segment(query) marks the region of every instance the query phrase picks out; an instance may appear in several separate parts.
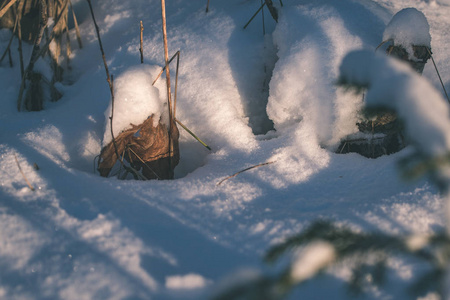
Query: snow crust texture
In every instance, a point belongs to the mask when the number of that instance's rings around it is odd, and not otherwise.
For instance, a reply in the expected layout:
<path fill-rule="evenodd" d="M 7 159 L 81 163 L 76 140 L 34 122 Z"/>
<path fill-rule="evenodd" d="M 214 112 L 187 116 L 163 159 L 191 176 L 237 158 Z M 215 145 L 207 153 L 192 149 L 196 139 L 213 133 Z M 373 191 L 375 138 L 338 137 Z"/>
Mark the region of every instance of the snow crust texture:
<path fill-rule="evenodd" d="M 383 105 L 399 109 L 402 118 L 414 120 L 407 123 L 411 136 L 429 157 L 447 153 L 449 146 L 448 106 L 440 94 L 440 84 L 433 68 L 427 63 L 421 78 L 411 73 L 406 65 L 372 54 L 383 38 L 386 26 L 397 12 L 410 8 L 400 14 L 401 23 L 391 23 L 388 37 L 402 29 L 408 43 L 431 43 L 429 37 L 421 34 L 409 35 L 426 19 L 433 42 L 433 56 L 449 91 L 450 55 L 446 49 L 450 42 L 450 7 L 446 1 L 398 0 L 311 0 L 274 2 L 279 12 L 279 23 L 275 23 L 265 11 L 265 37 L 262 31 L 262 18 L 259 14 L 244 31 L 243 26 L 260 6 L 260 1 L 210 1 L 210 12 L 205 13 L 205 1 L 167 1 L 168 42 L 170 55 L 181 50 L 176 117 L 213 149 L 209 151 L 180 128 L 181 161 L 175 170 L 176 179 L 171 181 L 129 181 L 100 177 L 95 170 L 95 160 L 103 145 L 111 139 L 109 124 L 111 101 L 95 30 L 86 1 L 75 0 L 71 2 L 78 17 L 84 48 L 77 49 L 75 28 L 69 31 L 72 44 L 71 69 L 64 72 L 64 81 L 55 85 L 64 96 L 56 103 L 46 102 L 41 112 L 17 112 L 16 103 L 21 78 L 17 38 L 12 41 L 12 69 L 6 56 L 0 68 L 0 299 L 22 299 L 208 299 L 223 283 L 251 281 L 267 271 L 259 259 L 269 247 L 302 230 L 317 218 L 330 219 L 361 231 L 378 231 L 421 238 L 444 228 L 444 199 L 427 178 L 408 183 L 399 178 L 396 161 L 412 153 L 411 146 L 399 153 L 373 160 L 354 154 L 339 155 L 333 151 L 342 137 L 357 131 L 356 123 L 362 104 Z M 165 122 L 167 108 L 164 76 L 151 85 L 164 64 L 161 28 L 161 9 L 159 0 L 102 0 L 93 3 L 109 68 L 115 79 L 114 135 L 153 114 Z M 410 299 L 405 288 L 424 273 L 423 265 L 408 265 L 402 258 L 393 258 L 385 290 L 370 290 L 361 299 Z M 343 265 L 341 270 L 333 271 L 300 287 L 292 299 L 349 299 L 344 283 L 349 281 L 350 266 Z M 304 279 L 335 257 L 331 245 L 317 244 L 305 249 L 307 263 L 298 256 L 296 276 Z M 362 96 L 346 93 L 335 84 L 341 73 L 350 81 L 371 86 L 363 101 Z M 140 65 L 139 20 L 144 22 L 144 64 Z M 0 30 L 0 49 L 6 49 L 11 36 L 10 30 Z M 23 44 L 24 58 L 30 58 L 32 47 Z M 410 247 L 421 247 L 423 239 L 413 238 Z M 230 175 L 257 165 L 261 166 L 241 173 L 218 184 Z M 46 73 L 49 66 L 39 65 L 39 70 Z M 175 64 L 171 64 L 171 74 L 175 74 Z"/>

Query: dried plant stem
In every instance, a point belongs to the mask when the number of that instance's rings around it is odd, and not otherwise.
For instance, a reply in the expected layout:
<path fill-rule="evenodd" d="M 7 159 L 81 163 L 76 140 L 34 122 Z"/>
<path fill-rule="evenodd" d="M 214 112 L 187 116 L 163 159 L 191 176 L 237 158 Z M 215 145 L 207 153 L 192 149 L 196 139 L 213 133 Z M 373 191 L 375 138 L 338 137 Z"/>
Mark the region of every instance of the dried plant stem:
<path fill-rule="evenodd" d="M 177 56 L 176 73 L 175 80 L 175 88 L 174 97 L 173 114 L 173 119 L 177 118 L 176 117 L 177 99 L 178 81 L 179 70 L 180 60 L 180 51 L 177 51 L 178 55 Z"/>
<path fill-rule="evenodd" d="M 263 8 L 266 4 L 266 2 L 264 2 L 260 7 L 250 19 L 244 26 L 243 28 L 246 29 L 248 26 L 253 20 L 257 15 Z"/>
<path fill-rule="evenodd" d="M 442 87 L 443 89 L 448 102 L 450 103 L 450 100 L 444 85 L 439 72 L 436 64 L 433 57 L 431 52 L 429 48 L 427 47 L 426 47 L 429 54 L 431 58 L 436 71 Z"/>
<path fill-rule="evenodd" d="M 8 54 L 9 62 L 11 69 L 13 67 L 13 63 L 11 54 L 11 50 L 9 48 L 8 50 Z"/>
<path fill-rule="evenodd" d="M 14 25 L 11 37 L 10 38 L 9 42 L 1 58 L 0 59 L 0 63 L 2 62 L 8 52 L 10 53 L 10 49 L 12 42 L 14 38 L 14 35 L 17 29 L 18 24 L 19 16 L 20 15 L 16 14 L 15 24 Z"/>
<path fill-rule="evenodd" d="M 130 147 L 127 147 L 127 151 L 129 151 L 133 153 L 144 166 L 154 174 L 157 178 L 159 180 L 161 179 L 155 171 L 149 167 L 145 161 Z M 131 157 L 129 154 L 129 156 L 131 162 Z"/>
<path fill-rule="evenodd" d="M 34 187 L 31 185 L 23 171 L 21 167 L 17 158 L 16 154 L 14 154 L 16 163 L 20 172 L 22 175 L 27 184 L 31 191 L 35 191 Z"/>
<path fill-rule="evenodd" d="M 205 147 L 210 150 L 212 150 L 210 147 L 199 138 L 190 130 L 176 118 L 176 108 L 178 80 L 179 69 L 180 59 L 180 51 L 177 51 L 171 58 L 169 61 L 169 65 L 172 62 L 175 57 L 177 57 L 176 76 L 175 83 L 174 104 L 173 116 L 173 120 L 177 123 Z M 166 68 L 164 66 L 153 82 L 152 84 L 153 86 L 160 77 Z"/>
<path fill-rule="evenodd" d="M 199 142 L 205 147 L 209 150 L 211 151 L 212 149 L 205 143 L 199 138 L 190 130 L 183 124 L 177 119 L 175 117 L 175 121 L 184 129 Z"/>
<path fill-rule="evenodd" d="M 206 13 L 210 12 L 209 11 L 209 6 L 210 0 L 207 0 Z"/>
<path fill-rule="evenodd" d="M 167 96 L 168 103 L 169 121 L 169 131 L 168 133 L 169 137 L 168 141 L 169 155 L 168 154 L 169 169 L 172 170 L 171 166 L 172 166 L 171 160 L 172 152 L 172 132 L 173 120 L 172 111 L 171 90 L 170 77 L 169 60 L 168 49 L 167 34 L 166 15 L 165 0 L 161 0 L 161 4 L 162 26 L 163 35 L 164 51 L 165 62 L 166 74 Z"/>
<path fill-rule="evenodd" d="M 21 23 L 19 19 L 18 24 L 18 47 L 20 66 L 21 74 L 21 78 L 24 78 L 24 64 L 22 46 L 22 36 Z M 18 14 L 16 15 L 20 16 L 22 11 L 22 9 L 18 9 Z M 23 4 L 22 7 L 23 9 Z"/>
<path fill-rule="evenodd" d="M 77 41 L 80 49 L 83 48 L 82 43 L 81 36 L 77 20 L 76 15 L 73 9 L 71 1 L 69 0 L 70 9 L 71 9 L 73 17 L 75 29 L 76 31 Z"/>
<path fill-rule="evenodd" d="M 152 84 L 153 86 L 156 82 L 161 76 L 166 69 L 165 65 L 161 70 L 160 72 L 154 80 Z M 180 55 L 180 51 L 178 51 L 170 58 L 169 63 L 170 64 L 172 62 L 175 57 Z"/>
<path fill-rule="evenodd" d="M 106 73 L 107 79 L 109 86 L 112 97 L 114 95 L 113 84 L 112 86 L 111 78 L 107 64 L 104 51 L 103 49 L 102 42 L 100 36 L 99 28 L 96 21 L 91 2 L 92 1 L 88 0 L 86 1 L 88 2 L 91 14 L 94 24 L 98 40 L 100 49 L 102 56 L 103 61 Z"/>
<path fill-rule="evenodd" d="M 263 35 L 265 35 L 265 22 L 264 9 L 262 9 L 262 23 L 263 31 Z M 261 0 L 261 5 L 263 5 L 263 1 L 265 0 Z"/>
<path fill-rule="evenodd" d="M 270 161 L 272 162 L 267 162 L 252 166 L 248 168 L 242 170 L 232 175 L 227 177 L 220 181 L 217 185 L 218 186 L 223 183 L 223 182 L 236 176 L 246 171 L 256 168 L 271 164 L 275 163 L 277 161 Z"/>
<path fill-rule="evenodd" d="M 65 5 L 58 16 L 56 17 L 54 26 L 50 36 L 47 40 L 43 47 L 40 47 L 42 36 L 46 27 L 47 22 L 46 17 L 46 8 L 45 1 L 41 0 L 41 13 L 40 11 L 41 17 L 40 28 L 39 33 L 35 41 L 31 56 L 30 61 L 26 69 L 24 70 L 18 98 L 17 103 L 17 108 L 19 112 L 21 110 L 23 94 L 25 87 L 25 82 L 29 75 L 32 71 L 37 60 L 47 51 L 49 46 L 51 42 L 55 37 L 55 29 L 61 20 L 64 12 L 67 7 L 68 3 L 66 1 Z M 19 44 L 21 48 L 21 41 Z"/>
<path fill-rule="evenodd" d="M 140 50 L 139 48 L 140 54 L 141 64 L 145 63 L 144 62 L 143 49 L 143 34 L 144 28 L 143 23 L 144 22 L 140 21 Z"/>
<path fill-rule="evenodd" d="M 0 11 L 0 18 L 3 17 L 3 16 L 8 10 L 17 0 L 10 0 Z"/>
<path fill-rule="evenodd" d="M 175 119 L 176 117 L 176 106 L 177 100 L 178 80 L 179 69 L 180 59 L 180 51 L 177 51 L 171 58 L 169 61 L 169 65 L 172 62 L 175 57 L 177 57 L 176 73 L 175 80 L 175 89 L 173 105 L 173 110 L 172 119 Z M 157 76 L 154 80 L 152 84 L 153 86 L 162 74 L 166 69 L 166 67 L 163 67 L 159 74 Z"/>
<path fill-rule="evenodd" d="M 110 131 L 115 152 L 117 158 L 126 171 L 130 172 L 144 180 L 148 180 L 143 175 L 138 172 L 133 168 L 125 166 L 123 160 L 123 156 L 121 157 L 118 152 L 118 148 L 115 139 L 113 129 L 114 104 L 114 80 L 113 76 L 110 76 L 109 70 L 107 64 L 101 40 L 99 29 L 96 21 L 91 2 L 90 0 L 87 0 L 96 31 L 97 36 L 99 44 L 99 47 L 101 52 L 104 65 L 107 78 L 107 81 L 109 85 L 111 97 L 111 106 L 110 127 Z"/>
<path fill-rule="evenodd" d="M 67 57 L 66 64 L 68 69 L 70 69 L 70 56 L 72 52 L 71 48 L 71 44 L 69 31 L 68 26 L 66 21 L 65 32 L 66 30 L 66 59 Z"/>

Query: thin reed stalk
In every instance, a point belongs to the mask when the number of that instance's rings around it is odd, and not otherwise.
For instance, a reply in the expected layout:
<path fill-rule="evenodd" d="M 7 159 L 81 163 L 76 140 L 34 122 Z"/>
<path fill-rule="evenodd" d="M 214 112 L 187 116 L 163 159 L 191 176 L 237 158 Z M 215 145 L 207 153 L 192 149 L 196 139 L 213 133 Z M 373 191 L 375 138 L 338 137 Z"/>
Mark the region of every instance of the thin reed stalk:
<path fill-rule="evenodd" d="M 73 7 L 71 1 L 69 1 L 70 9 L 71 9 L 74 22 L 75 29 L 76 31 L 77 41 L 80 49 L 83 48 L 81 37 L 81 36 L 77 20 L 76 15 L 73 9 Z"/>
<path fill-rule="evenodd" d="M 173 148 L 172 141 L 172 132 L 173 120 L 172 111 L 171 90 L 170 77 L 169 60 L 168 49 L 167 34 L 166 13 L 165 0 L 161 0 L 161 4 L 162 26 L 163 35 L 164 51 L 165 62 L 166 72 L 167 98 L 168 102 L 169 122 L 169 130 L 168 134 L 169 138 L 168 143 L 169 152 L 168 159 L 169 165 L 169 169 L 172 170 L 172 146 Z"/>
<path fill-rule="evenodd" d="M 253 20 L 257 15 L 263 8 L 266 4 L 266 2 L 264 2 L 260 7 L 250 19 L 244 26 L 243 29 L 246 29 L 248 26 Z"/>
<path fill-rule="evenodd" d="M 143 34 L 144 28 L 142 20 L 140 22 L 140 50 L 139 48 L 140 54 L 141 64 L 145 63 L 144 62 L 143 49 Z"/>
<path fill-rule="evenodd" d="M 115 139 L 113 129 L 114 104 L 114 79 L 112 75 L 110 75 L 104 52 L 99 30 L 99 28 L 96 21 L 91 2 L 90 0 L 87 0 L 96 31 L 97 36 L 99 44 L 99 47 L 101 52 L 106 74 L 111 96 L 111 106 L 110 127 L 111 135 L 114 148 L 116 156 L 119 161 L 126 171 L 127 171 L 144 180 L 148 180 L 144 176 L 131 167 L 128 167 L 124 164 L 123 159 L 119 154 L 117 145 Z"/>
<path fill-rule="evenodd" d="M 17 108 L 19 112 L 21 110 L 22 102 L 23 95 L 25 87 L 25 82 L 32 71 L 37 60 L 47 51 L 49 46 L 51 42 L 55 37 L 55 29 L 58 25 L 61 20 L 66 8 L 67 8 L 68 2 L 65 2 L 65 5 L 58 16 L 55 19 L 54 25 L 50 36 L 47 40 L 43 47 L 40 47 L 42 36 L 46 27 L 47 21 L 43 19 L 47 19 L 46 11 L 47 11 L 46 7 L 45 2 L 41 0 L 40 3 L 42 4 L 40 8 L 41 12 L 40 13 L 41 17 L 39 33 L 35 41 L 32 52 L 29 64 L 23 73 L 22 80 L 17 101 Z M 18 44 L 21 45 L 21 43 Z"/>
<path fill-rule="evenodd" d="M 448 102 L 450 103 L 450 100 L 446 90 L 443 82 L 439 72 L 437 66 L 430 50 L 428 47 L 426 47 L 429 54 L 431 58 L 436 71 L 442 87 L 443 89 Z"/>
<path fill-rule="evenodd" d="M 0 59 L 0 63 L 2 62 L 8 52 L 10 53 L 10 49 L 12 42 L 14 38 L 15 33 L 17 29 L 19 17 L 17 13 L 16 16 L 15 22 L 11 36 L 9 42 L 1 58 Z"/>
<path fill-rule="evenodd" d="M 223 182 L 236 176 L 242 173 L 252 169 L 264 166 L 275 163 L 277 161 L 269 161 L 271 162 L 267 162 L 252 166 L 235 173 L 235 174 L 229 176 L 225 178 L 219 182 L 218 181 L 217 186 L 221 185 Z"/>
<path fill-rule="evenodd" d="M 189 129 L 177 119 L 175 119 L 176 122 L 192 136 L 205 147 L 209 150 L 211 151 L 212 149 L 204 142 L 198 137 Z"/>
<path fill-rule="evenodd" d="M 164 66 L 154 80 L 152 84 L 153 86 L 156 82 L 161 76 L 166 69 L 166 67 Z M 169 63 L 170 64 L 172 62 L 175 57 L 180 55 L 180 51 L 178 51 L 170 58 Z"/>
<path fill-rule="evenodd" d="M 265 20 L 264 9 L 262 9 L 262 23 L 263 31 L 263 35 L 265 35 Z M 265 0 L 261 0 L 261 5 L 263 5 L 263 1 Z"/>
<path fill-rule="evenodd" d="M 3 17 L 3 16 L 9 9 L 17 0 L 10 0 L 0 11 L 0 18 Z"/>

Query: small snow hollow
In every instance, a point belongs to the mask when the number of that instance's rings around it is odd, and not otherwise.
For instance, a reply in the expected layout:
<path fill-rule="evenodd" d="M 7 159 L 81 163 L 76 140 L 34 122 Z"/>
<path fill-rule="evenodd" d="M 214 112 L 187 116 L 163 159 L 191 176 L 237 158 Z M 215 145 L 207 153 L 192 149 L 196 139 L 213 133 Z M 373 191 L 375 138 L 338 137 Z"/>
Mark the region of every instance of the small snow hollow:
<path fill-rule="evenodd" d="M 166 288 L 171 289 L 194 289 L 203 288 L 210 284 L 211 282 L 200 275 L 192 273 L 182 276 L 170 276 L 166 277 Z"/>
<path fill-rule="evenodd" d="M 400 11 L 396 14 L 393 17 L 386 27 L 383 36 L 383 41 L 393 40 L 395 45 L 401 45 L 407 49 L 413 45 L 419 45 L 431 48 L 431 43 L 430 26 L 424 14 L 420 11 L 414 8 L 407 8 Z"/>
<path fill-rule="evenodd" d="M 130 68 L 124 72 L 114 80 L 114 105 L 113 128 L 114 136 L 116 136 L 121 132 L 131 127 L 130 124 L 137 125 L 141 124 L 150 116 L 154 116 L 155 128 L 160 120 L 164 123 L 164 117 L 161 118 L 164 107 L 166 107 L 165 90 L 156 88 L 166 86 L 160 78 L 155 86 L 151 85 L 161 69 L 161 67 L 142 64 Z M 105 113 L 106 125 L 103 141 L 104 146 L 111 141 L 110 117 L 112 105 L 110 104 Z"/>

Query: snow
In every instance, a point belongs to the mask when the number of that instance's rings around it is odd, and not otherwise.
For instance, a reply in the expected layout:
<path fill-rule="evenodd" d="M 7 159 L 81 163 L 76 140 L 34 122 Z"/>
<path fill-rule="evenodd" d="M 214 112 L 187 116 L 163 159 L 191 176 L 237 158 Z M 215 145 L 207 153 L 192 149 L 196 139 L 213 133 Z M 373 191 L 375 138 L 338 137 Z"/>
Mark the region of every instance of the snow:
<path fill-rule="evenodd" d="M 311 277 L 336 259 L 336 253 L 333 245 L 327 242 L 315 242 L 310 244 L 298 254 L 296 260 L 292 263 L 291 278 L 297 282 L 301 282 Z"/>
<path fill-rule="evenodd" d="M 430 27 L 424 14 L 415 8 L 405 8 L 395 14 L 391 21 L 388 24 L 383 34 L 383 41 L 393 40 L 395 45 L 401 45 L 408 49 L 411 45 L 426 46 L 431 49 L 431 42 Z"/>
<path fill-rule="evenodd" d="M 162 69 L 157 66 L 151 66 L 143 64 L 131 67 L 125 71 L 116 79 L 114 79 L 114 101 L 113 130 L 115 138 L 124 130 L 131 128 L 130 124 L 137 125 L 141 124 L 149 117 L 153 116 L 153 126 L 156 127 L 159 123 L 168 124 L 168 113 L 167 102 L 164 96 L 166 93 L 164 89 L 165 84 L 165 80 L 158 80 L 154 87 L 152 84 Z M 105 113 L 106 124 L 105 125 L 105 133 L 103 139 L 103 145 L 105 146 L 112 140 L 111 133 L 111 125 L 110 121 L 112 104 L 110 104 Z"/>
<path fill-rule="evenodd" d="M 56 86 L 64 96 L 57 102 L 46 102 L 41 112 L 17 112 L 16 106 L 20 77 L 16 39 L 12 43 L 13 69 L 5 59 L 0 66 L 0 267 L 0 299 L 207 299 L 235 279 L 238 283 L 266 274 L 267 268 L 260 259 L 269 247 L 302 230 L 318 218 L 327 218 L 361 231 L 426 236 L 445 228 L 444 198 L 428 178 L 406 183 L 400 177 L 395 163 L 415 150 L 409 147 L 396 154 L 372 160 L 353 154 L 338 155 L 332 151 L 341 138 L 356 131 L 357 113 L 364 103 L 361 96 L 345 92 L 336 86 L 343 58 L 355 61 L 346 65 L 348 79 L 374 83 L 366 95 L 366 103 L 392 105 L 419 120 L 408 125 L 424 151 L 430 156 L 446 153 L 448 146 L 448 104 L 443 100 L 439 81 L 430 62 L 425 66 L 423 78 L 413 75 L 401 64 L 373 54 L 394 14 L 407 7 L 415 7 L 426 16 L 432 38 L 433 54 L 447 89 L 450 60 L 446 48 L 450 41 L 450 6 L 443 1 L 401 0 L 284 1 L 284 7 L 278 6 L 280 23 L 275 23 L 265 9 L 266 36 L 262 35 L 262 19 L 260 15 L 243 31 L 243 26 L 259 7 L 259 1 L 211 1 L 210 12 L 206 14 L 204 1 L 167 1 L 167 18 L 170 55 L 181 50 L 177 111 L 177 118 L 209 145 L 214 150 L 208 151 L 180 127 L 181 160 L 173 181 L 122 181 L 115 178 L 102 178 L 94 171 L 94 160 L 109 137 L 108 122 L 111 99 L 95 32 L 86 1 L 72 1 L 78 16 L 84 48 L 77 49 L 74 28 L 70 30 L 72 45 L 71 70 L 65 70 L 63 82 Z M 115 133 L 165 110 L 165 85 L 162 77 L 153 88 L 151 83 L 164 64 L 159 0 L 133 1 L 104 0 L 93 4 L 109 68 L 115 79 Z M 363 299 L 409 299 L 405 289 L 425 271 L 422 265 L 410 265 L 401 258 L 394 258 L 386 290 L 371 290 Z M 328 273 L 299 287 L 292 298 L 348 299 L 345 285 L 350 266 L 343 265 L 343 270 Z M 139 20 L 144 22 L 144 65 L 139 65 Z M 266 162 L 274 162 L 242 173 L 217 185 L 221 180 L 243 169 Z M 7 30 L 0 30 L 0 50 L 5 48 L 11 35 Z M 19 170 L 18 163 L 35 191 L 31 191 Z M 24 45 L 25 59 L 31 54 L 31 45 Z M 420 240 L 412 240 L 412 246 L 420 247 Z M 128 105 L 132 100 L 140 105 Z"/>
<path fill-rule="evenodd" d="M 403 120 L 406 131 L 419 149 L 428 158 L 441 157 L 447 154 L 450 146 L 450 122 L 449 118 L 450 112 L 448 104 L 441 94 L 427 81 L 415 73 L 403 63 L 377 55 L 369 51 L 357 51 L 349 54 L 344 58 L 340 70 L 343 81 L 350 85 L 355 84 L 369 87 L 365 97 L 365 103 L 367 107 L 384 107 L 392 109 L 397 112 L 399 117 Z"/>
<path fill-rule="evenodd" d="M 200 275 L 191 273 L 183 276 L 172 276 L 166 277 L 166 287 L 169 289 L 194 289 L 203 288 L 208 285 L 212 283 L 211 282 Z"/>

